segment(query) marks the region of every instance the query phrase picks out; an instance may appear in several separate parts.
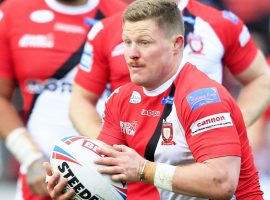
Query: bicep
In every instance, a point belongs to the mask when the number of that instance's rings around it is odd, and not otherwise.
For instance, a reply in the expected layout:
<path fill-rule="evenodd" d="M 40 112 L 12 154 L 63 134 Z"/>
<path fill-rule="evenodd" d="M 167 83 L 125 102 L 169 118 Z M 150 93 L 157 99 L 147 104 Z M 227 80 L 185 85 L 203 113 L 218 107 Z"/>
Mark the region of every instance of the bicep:
<path fill-rule="evenodd" d="M 76 101 L 78 103 L 85 101 L 90 103 L 94 105 L 96 104 L 100 96 L 99 95 L 92 92 L 84 88 L 78 84 L 76 83 L 73 84 L 72 95 L 71 97 L 73 102 L 73 100 Z"/>

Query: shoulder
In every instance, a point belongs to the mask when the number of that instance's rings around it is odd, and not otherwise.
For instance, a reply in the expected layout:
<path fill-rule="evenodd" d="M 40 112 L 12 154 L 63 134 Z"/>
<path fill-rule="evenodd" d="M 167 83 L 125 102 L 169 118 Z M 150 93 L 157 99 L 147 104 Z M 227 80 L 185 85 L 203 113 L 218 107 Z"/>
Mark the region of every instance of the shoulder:
<path fill-rule="evenodd" d="M 121 16 L 122 12 L 120 12 L 112 16 L 106 18 L 96 23 L 91 29 L 88 35 L 88 39 L 91 40 L 92 40 L 98 35 L 103 35 L 108 37 L 112 33 L 116 34 L 115 33 L 114 30 L 117 31 L 123 30 L 122 29 L 122 18 Z"/>
<path fill-rule="evenodd" d="M 127 7 L 127 3 L 123 2 L 125 1 L 119 0 L 101 0 L 97 1 L 99 2 L 99 9 L 104 13 L 106 17 L 114 15 L 114 13 L 121 11 L 122 11 Z"/>
<path fill-rule="evenodd" d="M 200 18 L 206 22 L 211 26 L 214 28 L 219 29 L 224 32 L 228 32 L 228 33 L 234 29 L 241 29 L 243 25 L 243 21 L 236 15 L 232 12 L 228 10 L 219 10 L 215 8 L 196 1 L 194 0 L 190 0 L 190 2 L 187 7 L 187 10 L 193 15 Z M 229 30 L 225 28 L 230 28 Z"/>
<path fill-rule="evenodd" d="M 183 68 L 175 81 L 176 87 L 176 92 L 178 93 L 177 98 L 183 99 L 180 101 L 187 100 L 189 95 L 193 94 L 208 93 L 212 93 L 213 91 L 213 95 L 217 95 L 215 93 L 222 95 L 222 97 L 227 98 L 227 97 L 231 98 L 230 95 L 223 86 L 214 80 L 210 79 L 207 75 L 199 70 L 193 65 L 189 63 L 187 63 Z M 215 88 L 214 90 L 211 88 Z"/>

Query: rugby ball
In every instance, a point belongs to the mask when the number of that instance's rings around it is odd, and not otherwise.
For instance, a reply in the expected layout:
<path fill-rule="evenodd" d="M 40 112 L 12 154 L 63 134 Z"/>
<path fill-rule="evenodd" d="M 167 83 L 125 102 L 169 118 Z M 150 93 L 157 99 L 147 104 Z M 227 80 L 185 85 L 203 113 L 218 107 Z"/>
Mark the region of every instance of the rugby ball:
<path fill-rule="evenodd" d="M 105 145 L 106 144 L 98 140 L 91 139 L 81 136 L 70 136 L 56 142 L 52 150 L 50 159 L 50 163 L 52 167 L 53 172 L 57 170 L 60 172 L 60 179 L 64 177 L 68 179 L 68 182 L 64 189 L 63 193 L 70 188 L 73 188 L 76 192 L 72 199 L 73 200 L 125 200 L 127 196 L 127 186 L 126 182 L 118 182 L 112 181 L 110 175 L 99 174 L 98 169 L 103 166 L 94 163 L 94 161 L 101 156 L 105 156 L 96 152 L 96 147 Z"/>

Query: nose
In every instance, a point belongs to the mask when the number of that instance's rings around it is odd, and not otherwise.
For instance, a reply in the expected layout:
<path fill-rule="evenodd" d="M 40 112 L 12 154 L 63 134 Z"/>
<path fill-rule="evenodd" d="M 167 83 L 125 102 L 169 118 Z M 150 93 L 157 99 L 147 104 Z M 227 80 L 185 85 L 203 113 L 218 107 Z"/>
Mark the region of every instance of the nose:
<path fill-rule="evenodd" d="M 126 47 L 125 52 L 126 50 L 126 56 L 130 59 L 138 59 L 140 56 L 140 52 L 138 46 L 134 43 L 130 45 L 131 46 Z"/>

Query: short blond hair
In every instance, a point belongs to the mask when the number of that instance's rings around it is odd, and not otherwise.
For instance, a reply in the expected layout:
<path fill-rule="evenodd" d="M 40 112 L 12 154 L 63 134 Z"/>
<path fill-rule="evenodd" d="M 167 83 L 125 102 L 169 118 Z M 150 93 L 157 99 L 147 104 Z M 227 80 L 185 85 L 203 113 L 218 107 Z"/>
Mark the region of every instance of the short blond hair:
<path fill-rule="evenodd" d="M 128 6 L 123 15 L 123 23 L 128 22 L 126 21 L 132 22 L 136 22 L 144 20 L 151 19 L 155 20 L 158 26 L 165 31 L 170 35 L 175 34 L 179 34 L 184 35 L 184 25 L 181 12 L 178 8 L 177 4 L 172 0 L 136 0 Z"/>

